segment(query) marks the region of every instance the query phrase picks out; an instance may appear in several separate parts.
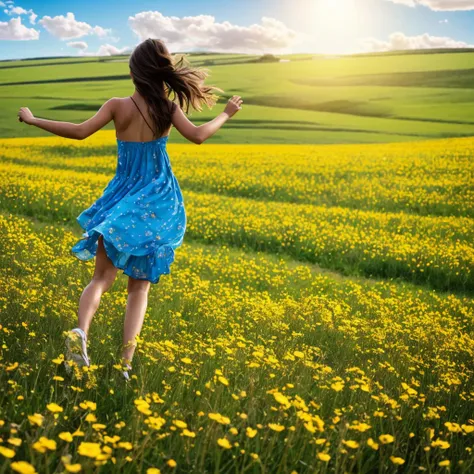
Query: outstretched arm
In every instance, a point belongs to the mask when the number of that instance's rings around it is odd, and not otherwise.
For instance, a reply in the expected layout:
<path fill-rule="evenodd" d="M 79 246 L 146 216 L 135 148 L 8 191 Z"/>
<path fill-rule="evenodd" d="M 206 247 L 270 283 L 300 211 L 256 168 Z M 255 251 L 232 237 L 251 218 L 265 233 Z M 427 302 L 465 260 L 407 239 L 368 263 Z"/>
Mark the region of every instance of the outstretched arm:
<path fill-rule="evenodd" d="M 86 138 L 102 128 L 114 118 L 117 102 L 117 98 L 112 98 L 105 102 L 94 116 L 87 120 L 79 124 L 67 122 L 49 120 L 34 117 L 29 108 L 25 107 L 20 108 L 18 115 L 19 120 L 29 125 L 33 125 L 52 133 L 62 137 L 81 140 Z"/>
<path fill-rule="evenodd" d="M 218 130 L 222 127 L 225 122 L 241 109 L 241 105 L 243 101 L 239 96 L 234 95 L 228 102 L 223 112 L 212 120 L 199 126 L 194 125 L 187 117 L 181 109 L 180 107 L 177 107 L 172 117 L 172 122 L 175 127 L 185 138 L 194 143 L 201 144 L 210 137 Z"/>

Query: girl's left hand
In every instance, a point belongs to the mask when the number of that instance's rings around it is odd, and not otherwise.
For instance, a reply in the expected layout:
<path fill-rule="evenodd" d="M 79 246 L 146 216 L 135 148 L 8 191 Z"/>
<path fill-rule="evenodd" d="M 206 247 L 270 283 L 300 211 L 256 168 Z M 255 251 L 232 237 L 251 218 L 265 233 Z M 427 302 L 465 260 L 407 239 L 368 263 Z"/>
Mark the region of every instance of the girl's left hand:
<path fill-rule="evenodd" d="M 24 122 L 27 124 L 31 124 L 31 123 L 34 118 L 33 114 L 32 113 L 28 107 L 21 107 L 18 113 L 18 119 L 20 122 Z"/>

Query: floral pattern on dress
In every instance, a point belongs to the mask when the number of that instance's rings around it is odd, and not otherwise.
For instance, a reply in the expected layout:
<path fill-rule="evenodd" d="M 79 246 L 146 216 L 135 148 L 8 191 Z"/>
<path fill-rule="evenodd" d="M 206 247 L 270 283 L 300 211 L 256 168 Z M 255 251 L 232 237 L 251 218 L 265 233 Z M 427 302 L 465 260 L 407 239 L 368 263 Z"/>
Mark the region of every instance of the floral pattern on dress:
<path fill-rule="evenodd" d="M 131 277 L 158 283 L 161 275 L 170 273 L 170 267 L 175 257 L 175 249 L 182 245 L 186 228 L 186 214 L 183 198 L 179 184 L 172 170 L 166 147 L 168 136 L 149 142 L 133 142 L 117 140 L 118 154 L 116 173 L 97 200 L 77 217 L 77 221 L 84 230 L 83 237 L 71 249 L 73 254 L 81 260 L 89 260 L 96 255 L 99 235 L 103 235 L 104 246 L 107 254 L 115 266 Z"/>

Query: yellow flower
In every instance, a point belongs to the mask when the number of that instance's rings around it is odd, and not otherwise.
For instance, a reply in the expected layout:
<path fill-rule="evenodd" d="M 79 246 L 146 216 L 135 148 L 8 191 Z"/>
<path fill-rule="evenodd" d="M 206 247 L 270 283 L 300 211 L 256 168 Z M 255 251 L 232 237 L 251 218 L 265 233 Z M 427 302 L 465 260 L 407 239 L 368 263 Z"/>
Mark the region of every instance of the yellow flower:
<path fill-rule="evenodd" d="M 450 447 L 450 443 L 446 441 L 438 439 L 439 440 L 436 440 L 432 441 L 431 446 L 434 447 L 439 447 L 442 449 L 447 449 Z"/>
<path fill-rule="evenodd" d="M 189 437 L 190 437 L 194 438 L 196 435 L 195 433 L 187 429 L 184 429 L 182 433 L 182 435 Z"/>
<path fill-rule="evenodd" d="M 367 441 L 367 445 L 373 449 L 376 450 L 378 450 L 379 446 L 378 443 L 374 442 L 375 441 L 371 438 L 368 438 Z"/>
<path fill-rule="evenodd" d="M 166 423 L 165 419 L 161 417 L 152 417 L 150 416 L 144 421 L 151 429 L 160 430 L 162 426 Z"/>
<path fill-rule="evenodd" d="M 156 468 L 148 468 L 146 472 L 146 474 L 161 474 L 161 473 L 160 469 Z"/>
<path fill-rule="evenodd" d="M 279 424 L 273 423 L 269 423 L 268 426 L 271 429 L 275 431 L 280 432 L 284 430 L 285 428 L 284 426 Z"/>
<path fill-rule="evenodd" d="M 191 364 L 192 362 L 192 360 L 188 357 L 184 357 L 186 358 L 182 358 L 181 361 L 186 364 Z"/>
<path fill-rule="evenodd" d="M 218 379 L 223 385 L 228 386 L 229 384 L 228 380 L 223 376 L 219 376 Z"/>
<path fill-rule="evenodd" d="M 96 422 L 97 420 L 96 416 L 92 413 L 88 413 L 85 418 L 85 421 L 90 422 Z"/>
<path fill-rule="evenodd" d="M 91 442 L 81 442 L 81 443 L 78 448 L 78 453 L 83 456 L 96 459 L 101 453 L 101 449 L 100 444 Z"/>
<path fill-rule="evenodd" d="M 14 363 L 6 367 L 6 369 L 5 369 L 7 372 L 15 370 L 19 365 L 19 363 L 17 362 Z"/>
<path fill-rule="evenodd" d="M 140 399 L 138 399 L 134 401 L 134 403 L 138 411 L 146 415 L 151 415 L 152 413 L 153 412 L 149 409 L 150 407 L 149 403 L 144 400 Z"/>
<path fill-rule="evenodd" d="M 358 424 L 351 425 L 349 428 L 357 431 L 364 432 L 370 429 L 371 427 L 372 426 L 365 423 L 356 423 Z"/>
<path fill-rule="evenodd" d="M 73 438 L 70 432 L 62 432 L 57 436 L 64 441 L 68 442 L 69 443 L 73 441 Z"/>
<path fill-rule="evenodd" d="M 322 461 L 327 462 L 331 459 L 331 456 L 329 454 L 325 453 L 317 453 L 317 455 L 318 459 Z"/>
<path fill-rule="evenodd" d="M 87 401 L 87 400 L 82 402 L 78 405 L 83 409 L 86 410 L 88 409 L 92 411 L 95 411 L 97 407 L 96 403 L 91 401 Z"/>
<path fill-rule="evenodd" d="M 462 432 L 462 428 L 461 427 L 458 423 L 446 422 L 444 424 L 448 429 L 451 432 Z"/>
<path fill-rule="evenodd" d="M 133 445 L 129 442 L 119 442 L 118 445 L 119 448 L 122 448 L 129 451 L 133 449 Z"/>
<path fill-rule="evenodd" d="M 75 463 L 77 464 L 69 464 L 65 465 L 66 472 L 67 471 L 73 473 L 77 473 L 81 471 L 82 469 L 81 464 Z"/>
<path fill-rule="evenodd" d="M 173 468 L 177 466 L 176 460 L 175 462 L 173 459 L 171 459 L 167 461 L 167 464 L 168 466 Z"/>
<path fill-rule="evenodd" d="M 393 461 L 391 462 L 397 465 L 401 465 L 405 463 L 405 460 L 403 458 L 392 456 L 390 456 L 390 460 Z"/>
<path fill-rule="evenodd" d="M 286 396 L 279 392 L 274 392 L 273 395 L 276 401 L 280 404 L 288 408 L 292 405 L 291 404 L 289 400 Z"/>
<path fill-rule="evenodd" d="M 100 431 L 106 428 L 106 425 L 104 424 L 98 423 L 94 423 L 93 425 L 92 423 L 92 428 L 97 431 Z"/>
<path fill-rule="evenodd" d="M 13 462 L 10 467 L 16 472 L 20 473 L 21 474 L 36 474 L 37 471 L 35 469 L 31 464 L 25 461 L 19 461 L 17 462 Z"/>
<path fill-rule="evenodd" d="M 388 444 L 393 442 L 394 441 L 394 437 L 392 435 L 388 434 L 384 434 L 379 436 L 379 439 L 382 444 Z"/>
<path fill-rule="evenodd" d="M 340 382 L 336 382 L 336 383 L 331 384 L 331 388 L 335 391 L 337 392 L 342 391 L 344 387 L 344 383 Z"/>
<path fill-rule="evenodd" d="M 47 405 L 47 409 L 53 413 L 56 413 L 63 412 L 63 408 L 57 404 L 55 403 L 51 403 Z"/>
<path fill-rule="evenodd" d="M 36 450 L 41 453 L 45 453 L 48 450 L 55 451 L 57 447 L 57 444 L 55 440 L 49 439 L 45 437 L 40 437 L 38 441 L 33 444 L 32 447 Z"/>
<path fill-rule="evenodd" d="M 187 424 L 183 421 L 179 420 L 173 420 L 173 424 L 174 424 L 179 428 L 183 428 L 181 429 L 187 428 Z"/>
<path fill-rule="evenodd" d="M 42 426 L 44 419 L 43 415 L 36 413 L 33 415 L 28 415 L 28 419 L 32 425 Z"/>
<path fill-rule="evenodd" d="M 444 467 L 450 466 L 450 460 L 443 460 L 438 463 L 439 466 Z"/>
<path fill-rule="evenodd" d="M 5 457 L 8 458 L 13 458 L 15 455 L 16 454 L 14 450 L 1 446 L 0 447 L 0 454 Z"/>
<path fill-rule="evenodd" d="M 64 381 L 64 378 L 60 376 L 55 376 L 54 375 L 53 380 L 58 381 Z"/>
<path fill-rule="evenodd" d="M 106 435 L 105 437 L 104 435 L 104 442 L 106 443 L 110 443 L 114 444 L 118 442 L 121 439 L 120 436 L 116 435 L 114 437 L 110 437 Z"/>
<path fill-rule="evenodd" d="M 219 414 L 220 413 L 209 413 L 208 416 L 211 419 L 221 424 L 228 424 L 230 423 L 230 419 L 229 418 Z"/>
<path fill-rule="evenodd" d="M 84 432 L 82 431 L 78 428 L 73 434 L 72 432 L 72 436 L 75 437 L 79 437 L 84 436 Z"/>
<path fill-rule="evenodd" d="M 18 447 L 22 444 L 22 440 L 19 438 L 9 438 L 8 441 L 8 443 L 14 446 Z"/>
<path fill-rule="evenodd" d="M 246 429 L 246 433 L 247 437 L 252 438 L 254 438 L 256 436 L 257 432 L 257 430 L 255 429 L 250 428 L 252 427 L 247 427 Z"/>
<path fill-rule="evenodd" d="M 217 444 L 223 448 L 227 449 L 231 449 L 232 447 L 232 446 L 227 438 L 220 438 L 217 440 Z"/>
<path fill-rule="evenodd" d="M 344 444 L 348 447 L 352 449 L 357 449 L 359 447 L 359 443 L 357 441 L 351 440 L 343 440 L 343 444 Z"/>

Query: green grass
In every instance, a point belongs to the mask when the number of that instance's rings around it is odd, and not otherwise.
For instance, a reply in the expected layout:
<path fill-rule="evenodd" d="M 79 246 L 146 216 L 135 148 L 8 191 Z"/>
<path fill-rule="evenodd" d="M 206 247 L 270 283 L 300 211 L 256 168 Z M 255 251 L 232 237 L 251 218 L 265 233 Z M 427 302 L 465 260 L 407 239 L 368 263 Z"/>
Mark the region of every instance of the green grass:
<path fill-rule="evenodd" d="M 215 143 L 355 143 L 407 141 L 431 138 L 468 136 L 472 134 L 474 103 L 474 52 L 442 53 L 356 56 L 334 58 L 312 55 L 284 55 L 291 62 L 275 63 L 257 63 L 258 56 L 206 54 L 192 54 L 187 57 L 194 65 L 209 68 L 211 75 L 206 82 L 222 88 L 225 92 L 214 109 L 190 113 L 189 118 L 198 124 L 211 119 L 222 110 L 229 97 L 237 93 L 244 98 L 244 109 L 209 140 Z M 0 137 L 49 135 L 45 131 L 16 122 L 16 113 L 20 107 L 27 106 L 39 117 L 77 122 L 86 120 L 109 98 L 115 96 L 124 97 L 133 93 L 133 85 L 129 77 L 127 55 L 115 58 L 51 58 L 26 61 L 6 61 L 1 63 L 0 99 L 3 105 L 0 115 Z M 179 143 L 185 140 L 175 132 L 171 138 Z"/>

